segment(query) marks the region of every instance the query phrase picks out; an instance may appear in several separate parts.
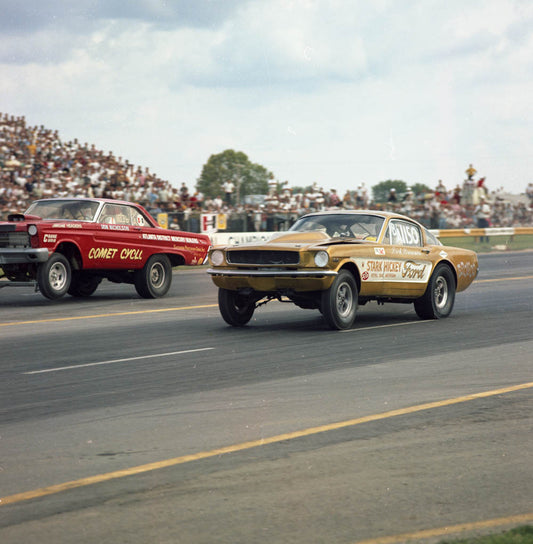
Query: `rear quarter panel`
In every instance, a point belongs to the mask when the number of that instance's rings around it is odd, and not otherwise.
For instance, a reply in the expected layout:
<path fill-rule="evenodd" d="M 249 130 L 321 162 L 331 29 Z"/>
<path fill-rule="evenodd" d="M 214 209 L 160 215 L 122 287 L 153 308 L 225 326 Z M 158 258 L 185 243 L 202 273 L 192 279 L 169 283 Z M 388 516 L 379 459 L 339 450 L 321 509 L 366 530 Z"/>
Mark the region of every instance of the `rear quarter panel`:
<path fill-rule="evenodd" d="M 457 292 L 463 291 L 470 286 L 477 276 L 478 270 L 478 260 L 477 255 L 475 252 L 459 248 L 444 246 L 439 246 L 441 256 L 442 260 L 450 262 L 454 268 L 457 280 L 457 284 L 456 288 Z"/>

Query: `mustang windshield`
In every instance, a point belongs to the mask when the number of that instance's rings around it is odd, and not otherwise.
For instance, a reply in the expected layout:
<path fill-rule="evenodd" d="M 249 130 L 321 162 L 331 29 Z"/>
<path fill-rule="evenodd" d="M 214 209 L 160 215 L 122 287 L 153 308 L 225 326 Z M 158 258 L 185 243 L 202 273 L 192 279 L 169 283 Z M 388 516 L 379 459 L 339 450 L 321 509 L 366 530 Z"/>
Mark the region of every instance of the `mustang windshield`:
<path fill-rule="evenodd" d="M 288 230 L 297 232 L 316 231 L 320 231 L 325 233 L 332 237 L 347 237 L 360 239 L 377 240 L 384 222 L 384 218 L 379 216 L 362 214 L 326 214 L 322 215 L 311 215 L 300 219 Z"/>
<path fill-rule="evenodd" d="M 94 221 L 95 215 L 99 206 L 99 202 L 87 200 L 41 200 L 33 203 L 25 213 L 35 215 L 44 219 L 63 220 L 73 220 Z"/>

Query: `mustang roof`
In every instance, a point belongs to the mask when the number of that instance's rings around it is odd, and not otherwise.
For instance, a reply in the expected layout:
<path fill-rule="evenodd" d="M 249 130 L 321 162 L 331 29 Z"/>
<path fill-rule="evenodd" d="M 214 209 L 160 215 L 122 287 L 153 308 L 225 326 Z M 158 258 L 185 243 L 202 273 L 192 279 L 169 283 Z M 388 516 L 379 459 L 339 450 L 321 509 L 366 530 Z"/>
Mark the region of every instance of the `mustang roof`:
<path fill-rule="evenodd" d="M 403 219 L 414 223 L 421 224 L 413 219 L 409 217 L 395 212 L 376 210 L 346 210 L 342 209 L 340 210 L 331 210 L 311 212 L 300 216 L 300 218 L 305 217 L 313 216 L 332 215 L 374 215 L 379 217 L 388 218 L 394 218 Z"/>

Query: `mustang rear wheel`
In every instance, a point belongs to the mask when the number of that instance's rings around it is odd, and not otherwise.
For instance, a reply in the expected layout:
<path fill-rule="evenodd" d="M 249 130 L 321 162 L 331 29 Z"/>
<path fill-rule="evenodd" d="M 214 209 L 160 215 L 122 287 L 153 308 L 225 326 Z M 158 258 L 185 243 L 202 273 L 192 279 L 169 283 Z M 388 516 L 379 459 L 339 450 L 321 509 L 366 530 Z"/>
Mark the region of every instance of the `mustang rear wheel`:
<path fill-rule="evenodd" d="M 358 294 L 357 285 L 354 276 L 347 270 L 341 270 L 335 279 L 331 287 L 322 293 L 321 306 L 322 313 L 329 327 L 333 329 L 348 329 L 352 326 L 356 316 L 358 300 Z"/>
<path fill-rule="evenodd" d="M 223 318 L 229 325 L 236 326 L 244 326 L 249 322 L 253 315 L 255 308 L 255 302 L 241 295 L 236 291 L 227 290 L 223 288 L 219 288 L 218 296 L 219 308 L 221 314 Z"/>
<path fill-rule="evenodd" d="M 91 296 L 96 290 L 101 282 L 101 278 L 80 271 L 78 272 L 74 272 L 70 286 L 67 293 L 74 297 L 82 297 L 82 298 Z"/>
<path fill-rule="evenodd" d="M 152 255 L 148 260 L 143 268 L 135 271 L 134 278 L 134 283 L 137 293 L 144 298 L 156 298 L 164 296 L 168 291 L 170 287 L 172 279 L 172 269 L 170 261 L 166 255 Z"/>
<path fill-rule="evenodd" d="M 42 294 L 47 298 L 52 299 L 56 299 L 65 295 L 69 289 L 72 277 L 71 267 L 69 262 L 66 257 L 59 253 L 53 253 L 47 261 L 40 264 L 37 271 L 37 283 Z"/>
<path fill-rule="evenodd" d="M 437 319 L 449 316 L 453 308 L 455 297 L 455 278 L 450 268 L 445 264 L 439 264 L 435 269 L 428 283 L 427 289 L 423 296 L 418 299 L 414 302 L 414 307 L 418 316 L 423 319 Z"/>

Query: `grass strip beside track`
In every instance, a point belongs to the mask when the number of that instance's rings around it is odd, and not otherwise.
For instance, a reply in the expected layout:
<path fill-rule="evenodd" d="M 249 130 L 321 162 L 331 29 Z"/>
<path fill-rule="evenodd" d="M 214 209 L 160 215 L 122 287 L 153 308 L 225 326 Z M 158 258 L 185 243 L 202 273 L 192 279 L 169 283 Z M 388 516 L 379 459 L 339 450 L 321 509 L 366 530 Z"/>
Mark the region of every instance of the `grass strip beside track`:
<path fill-rule="evenodd" d="M 483 521 L 467 523 L 420 531 L 370 539 L 355 542 L 354 544 L 401 544 L 407 542 L 413 542 L 419 540 L 427 539 L 450 535 L 454 535 L 458 536 L 462 533 L 499 527 L 510 525 L 526 523 L 533 521 L 533 512 L 528 513 L 492 519 Z M 530 541 L 517 539 L 517 542 L 522 542 L 525 544 Z M 475 542 L 483 542 L 476 539 Z"/>

